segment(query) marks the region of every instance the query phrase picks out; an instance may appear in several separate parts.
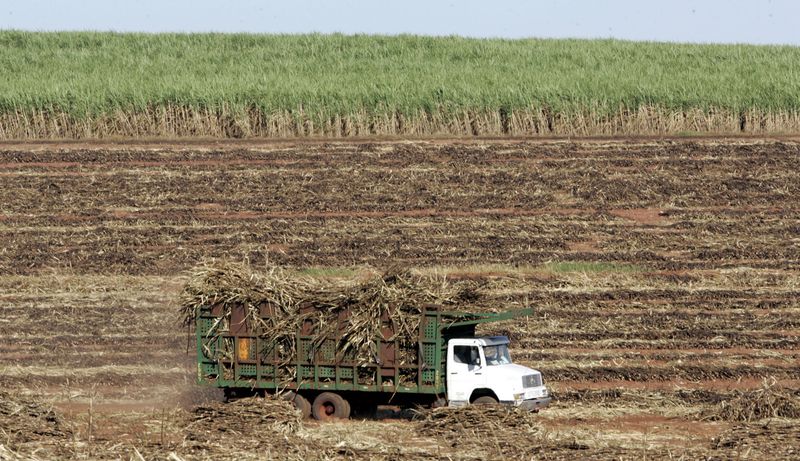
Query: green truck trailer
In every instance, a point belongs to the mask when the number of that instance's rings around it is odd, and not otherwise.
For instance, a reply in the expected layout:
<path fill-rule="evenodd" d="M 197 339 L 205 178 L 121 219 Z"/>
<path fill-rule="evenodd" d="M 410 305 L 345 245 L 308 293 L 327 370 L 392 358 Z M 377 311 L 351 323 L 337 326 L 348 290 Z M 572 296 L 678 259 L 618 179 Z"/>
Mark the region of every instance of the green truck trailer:
<path fill-rule="evenodd" d="M 370 359 L 364 360 L 342 346 L 341 330 L 348 317 L 346 311 L 339 313 L 338 326 L 325 330 L 333 332 L 320 339 L 318 332 L 321 327 L 310 315 L 290 340 L 278 343 L 257 332 L 258 328 L 246 317 L 254 312 L 239 306 L 229 310 L 217 305 L 199 309 L 196 316 L 197 363 L 198 382 L 223 389 L 228 398 L 261 393 L 281 393 L 291 398 L 305 416 L 313 415 L 317 419 L 348 418 L 352 412 L 368 411 L 380 405 L 412 406 L 419 405 L 459 405 L 493 403 L 513 405 L 536 411 L 551 401 L 539 371 L 512 363 L 508 350 L 508 337 L 475 337 L 476 325 L 532 314 L 530 308 L 499 313 L 471 313 L 444 311 L 433 307 L 422 310 L 414 338 L 401 334 L 391 315 L 385 314 L 380 318 L 382 337 L 375 338 Z M 264 304 L 258 313 L 264 317 L 277 314 Z"/>

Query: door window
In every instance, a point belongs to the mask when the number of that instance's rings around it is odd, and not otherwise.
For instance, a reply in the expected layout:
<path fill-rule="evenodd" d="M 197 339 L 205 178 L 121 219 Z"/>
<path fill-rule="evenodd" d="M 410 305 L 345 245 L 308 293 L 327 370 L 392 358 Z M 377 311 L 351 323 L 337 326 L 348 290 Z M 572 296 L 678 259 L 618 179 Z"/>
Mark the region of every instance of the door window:
<path fill-rule="evenodd" d="M 478 349 L 478 347 L 474 346 L 462 346 L 456 345 L 453 349 L 453 358 L 456 363 L 460 363 L 470 365 L 480 365 L 480 359 Z"/>

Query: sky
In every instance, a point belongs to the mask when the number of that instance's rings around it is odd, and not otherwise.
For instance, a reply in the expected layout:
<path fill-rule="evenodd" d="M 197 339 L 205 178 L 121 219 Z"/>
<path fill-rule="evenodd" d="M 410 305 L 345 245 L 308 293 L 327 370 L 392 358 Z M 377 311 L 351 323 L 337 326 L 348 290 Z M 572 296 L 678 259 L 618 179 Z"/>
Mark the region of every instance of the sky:
<path fill-rule="evenodd" d="M 705 43 L 800 44 L 800 1 L 796 0 L 496 0 L 338 0 L 280 0 L 0 0 L 0 29 L 43 30 L 99 30 L 153 32 L 176 32 L 333 33 L 456 35 L 473 37 L 608 38 L 661 41 Z"/>

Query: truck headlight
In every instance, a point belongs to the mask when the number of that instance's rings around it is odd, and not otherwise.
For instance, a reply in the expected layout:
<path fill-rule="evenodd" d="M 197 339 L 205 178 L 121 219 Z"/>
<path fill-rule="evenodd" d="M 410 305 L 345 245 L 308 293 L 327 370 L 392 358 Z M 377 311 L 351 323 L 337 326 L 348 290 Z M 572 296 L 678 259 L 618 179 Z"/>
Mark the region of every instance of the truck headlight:
<path fill-rule="evenodd" d="M 515 400 L 519 401 L 524 399 L 524 393 L 513 394 Z"/>

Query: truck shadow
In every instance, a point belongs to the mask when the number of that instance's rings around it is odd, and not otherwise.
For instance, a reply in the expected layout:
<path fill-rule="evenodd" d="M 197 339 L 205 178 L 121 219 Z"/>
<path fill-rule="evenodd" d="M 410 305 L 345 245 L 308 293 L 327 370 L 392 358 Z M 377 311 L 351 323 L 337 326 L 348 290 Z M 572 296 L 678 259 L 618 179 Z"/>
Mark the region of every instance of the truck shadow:
<path fill-rule="evenodd" d="M 402 408 L 395 406 L 378 406 L 377 409 L 364 411 L 354 412 L 351 416 L 351 420 L 367 420 L 371 421 L 392 420 L 404 420 L 408 421 L 413 420 L 419 409 Z"/>

